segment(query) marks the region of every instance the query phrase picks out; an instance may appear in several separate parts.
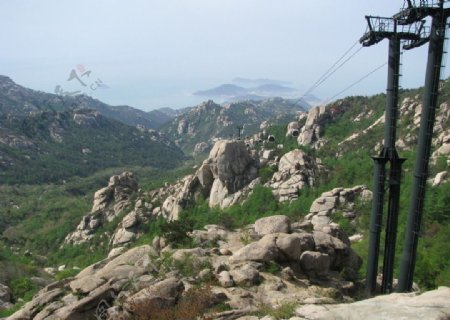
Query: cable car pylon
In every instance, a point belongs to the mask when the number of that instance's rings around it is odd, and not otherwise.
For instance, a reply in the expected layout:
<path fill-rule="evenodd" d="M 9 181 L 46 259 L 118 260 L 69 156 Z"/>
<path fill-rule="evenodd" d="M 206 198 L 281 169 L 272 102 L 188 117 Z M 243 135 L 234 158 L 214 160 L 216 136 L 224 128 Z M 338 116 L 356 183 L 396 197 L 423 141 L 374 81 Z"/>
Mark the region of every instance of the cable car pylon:
<path fill-rule="evenodd" d="M 393 273 L 398 220 L 401 172 L 402 163 L 406 160 L 399 157 L 395 146 L 398 115 L 398 93 L 399 89 L 401 41 L 406 40 L 413 44 L 424 43 L 420 33 L 423 29 L 423 22 L 416 24 L 412 27 L 399 26 L 396 19 L 372 16 L 366 16 L 368 31 L 361 37 L 360 42 L 366 47 L 374 45 L 385 39 L 389 39 L 387 94 L 385 114 L 384 143 L 380 155 L 373 157 L 374 163 L 373 201 L 370 222 L 370 230 L 367 274 L 366 279 L 366 290 L 369 295 L 375 294 L 376 289 L 383 213 L 386 177 L 386 164 L 389 163 L 390 167 L 388 182 L 389 193 L 388 200 L 388 210 L 387 215 L 381 292 L 386 293 L 392 292 Z"/>

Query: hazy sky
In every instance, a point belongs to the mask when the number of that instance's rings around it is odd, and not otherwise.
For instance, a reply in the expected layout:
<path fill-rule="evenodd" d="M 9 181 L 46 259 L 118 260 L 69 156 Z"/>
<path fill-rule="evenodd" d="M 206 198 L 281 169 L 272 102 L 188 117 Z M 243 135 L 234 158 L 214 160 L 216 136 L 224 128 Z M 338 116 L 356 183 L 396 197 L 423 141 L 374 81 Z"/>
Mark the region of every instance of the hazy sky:
<path fill-rule="evenodd" d="M 89 95 L 111 104 L 126 104 L 146 110 L 162 107 L 181 107 L 199 102 L 200 98 L 191 96 L 192 92 L 230 82 L 234 77 L 265 78 L 288 81 L 301 92 L 305 91 L 348 49 L 359 39 L 366 29 L 365 14 L 391 16 L 403 6 L 403 0 L 220 0 L 18 0 L 12 1 L 0 0 L 0 73 L 27 87 L 53 93 L 57 84 L 66 91 L 84 89 L 76 79 L 67 81 L 72 70 L 79 64 L 79 73 L 83 67 L 92 72 L 80 79 L 88 86 L 93 83 L 95 90 L 89 89 Z M 339 71 L 312 93 L 326 100 L 387 60 L 387 39 L 378 45 L 363 49 Z M 415 87 L 423 85 L 427 46 L 404 53 L 402 87 Z M 345 94 L 371 94 L 384 91 L 386 87 L 386 66 Z M 98 89 L 94 82 L 100 79 L 109 89 Z"/>

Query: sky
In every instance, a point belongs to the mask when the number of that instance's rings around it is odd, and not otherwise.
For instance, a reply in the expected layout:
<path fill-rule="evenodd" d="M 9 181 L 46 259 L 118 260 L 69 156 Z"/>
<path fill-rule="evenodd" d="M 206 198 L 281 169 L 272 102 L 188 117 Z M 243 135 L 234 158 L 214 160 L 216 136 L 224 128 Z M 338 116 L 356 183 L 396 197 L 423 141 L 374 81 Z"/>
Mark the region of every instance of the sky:
<path fill-rule="evenodd" d="M 58 85 L 61 93 L 80 91 L 112 105 L 128 105 L 145 110 L 167 107 L 178 108 L 198 104 L 202 99 L 191 94 L 196 91 L 211 88 L 232 81 L 235 77 L 251 78 L 265 78 L 286 81 L 301 92 L 306 92 L 319 77 L 346 51 L 354 45 L 366 30 L 365 15 L 391 16 L 403 6 L 403 0 L 327 0 L 317 1 L 295 0 L 62 0 L 0 0 L 0 74 L 11 77 L 16 83 L 34 89 L 53 93 Z M 388 60 L 388 41 L 384 40 L 377 45 L 363 48 L 337 72 L 311 93 L 325 101 Z M 423 86 L 428 46 L 423 47 L 404 52 L 401 83 L 404 88 Z M 386 91 L 387 70 L 385 66 L 337 98 L 349 95 L 369 95 Z M 448 77 L 448 71 L 444 70 L 443 76 Z"/>

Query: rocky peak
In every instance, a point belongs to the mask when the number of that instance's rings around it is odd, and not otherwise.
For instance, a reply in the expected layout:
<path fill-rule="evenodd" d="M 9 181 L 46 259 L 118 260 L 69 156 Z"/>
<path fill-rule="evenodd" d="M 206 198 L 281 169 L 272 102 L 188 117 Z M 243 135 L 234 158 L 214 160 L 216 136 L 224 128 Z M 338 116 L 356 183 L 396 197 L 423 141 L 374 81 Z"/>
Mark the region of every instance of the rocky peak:
<path fill-rule="evenodd" d="M 226 207 L 241 201 L 251 190 L 255 185 L 250 183 L 257 178 L 259 163 L 259 157 L 249 151 L 243 141 L 233 140 L 220 140 L 215 143 L 208 157 L 194 175 L 187 176 L 180 181 L 177 185 L 168 187 L 169 192 L 161 190 L 157 193 L 164 195 L 162 201 L 161 213 L 167 218 L 172 219 L 178 219 L 178 215 L 185 206 L 193 201 L 200 193 L 205 199 L 209 199 L 209 205 L 212 207 L 218 205 L 222 207 Z"/>
<path fill-rule="evenodd" d="M 67 235 L 65 239 L 65 243 L 71 243 L 76 244 L 88 241 L 93 237 L 95 230 L 104 224 L 110 222 L 124 210 L 127 206 L 131 205 L 130 199 L 132 194 L 136 193 L 138 190 L 138 186 L 131 172 L 123 172 L 123 174 L 112 176 L 109 181 L 108 186 L 101 189 L 95 192 L 91 212 L 84 216 L 74 232 Z"/>
<path fill-rule="evenodd" d="M 267 184 L 272 190 L 274 195 L 281 201 L 291 201 L 297 199 L 299 195 L 299 192 L 302 188 L 307 187 L 314 186 L 316 177 L 318 172 L 323 169 L 320 163 L 320 159 L 316 159 L 310 156 L 303 151 L 298 149 L 291 151 L 282 156 L 278 163 L 278 171 L 274 173 L 271 179 Z"/>
<path fill-rule="evenodd" d="M 215 179 L 219 179 L 229 192 L 233 193 L 240 189 L 243 185 L 247 184 L 252 180 L 256 178 L 258 165 L 257 161 L 249 151 L 243 141 L 237 141 L 223 140 L 216 143 L 210 153 L 207 162 Z"/>
<path fill-rule="evenodd" d="M 252 181 L 257 178 L 259 163 L 259 157 L 255 154 L 251 154 L 243 141 L 221 140 L 216 143 L 210 152 L 209 157 L 203 164 L 199 171 L 198 175 L 205 185 L 211 184 L 211 188 L 209 200 L 210 206 L 220 205 L 224 206 L 223 200 L 229 196 L 237 192 Z"/>
<path fill-rule="evenodd" d="M 350 105 L 344 100 L 340 100 L 336 102 L 325 106 L 318 106 L 313 108 L 309 110 L 305 125 L 302 128 L 300 133 L 298 137 L 298 142 L 300 145 L 311 146 L 314 148 L 320 148 L 323 143 L 321 139 L 323 132 L 323 127 L 334 120 L 348 109 L 349 109 Z"/>

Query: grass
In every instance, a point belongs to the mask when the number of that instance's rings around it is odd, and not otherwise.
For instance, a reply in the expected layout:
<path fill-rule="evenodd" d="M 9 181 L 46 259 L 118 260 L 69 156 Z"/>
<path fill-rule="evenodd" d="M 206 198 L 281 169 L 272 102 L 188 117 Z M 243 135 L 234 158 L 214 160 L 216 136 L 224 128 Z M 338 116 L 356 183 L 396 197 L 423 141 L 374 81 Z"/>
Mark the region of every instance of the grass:
<path fill-rule="evenodd" d="M 286 302 L 277 307 L 273 307 L 266 305 L 260 308 L 261 309 L 254 314 L 259 317 L 270 316 L 276 319 L 277 320 L 288 319 L 294 316 L 295 316 L 295 309 L 299 306 L 295 303 L 291 302 Z"/>

